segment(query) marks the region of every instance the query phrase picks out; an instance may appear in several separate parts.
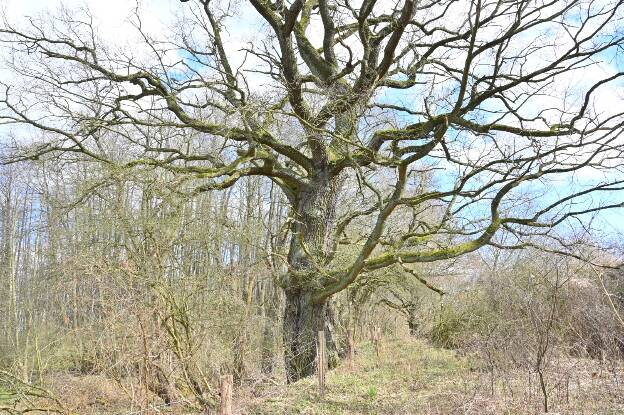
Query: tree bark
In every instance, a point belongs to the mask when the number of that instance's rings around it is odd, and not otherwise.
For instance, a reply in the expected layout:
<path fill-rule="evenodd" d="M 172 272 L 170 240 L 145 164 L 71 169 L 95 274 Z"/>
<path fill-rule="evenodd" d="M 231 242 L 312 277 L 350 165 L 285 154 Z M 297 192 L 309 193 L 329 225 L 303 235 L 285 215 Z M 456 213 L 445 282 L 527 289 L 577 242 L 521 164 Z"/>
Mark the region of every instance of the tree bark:
<path fill-rule="evenodd" d="M 341 184 L 339 180 L 326 174 L 320 174 L 310 185 L 299 194 L 291 227 L 291 238 L 288 256 L 289 273 L 285 279 L 286 302 L 283 323 L 284 354 L 287 379 L 289 383 L 314 374 L 315 368 L 317 331 L 325 330 L 328 367 L 332 368 L 337 364 L 336 349 L 332 334 L 331 314 L 329 310 L 329 299 L 319 302 L 313 300 L 316 289 L 321 287 L 324 275 L 318 270 L 329 262 L 333 253 L 332 235 L 335 228 L 335 214 L 338 194 Z"/>
<path fill-rule="evenodd" d="M 337 363 L 336 349 L 329 317 L 329 307 L 328 303 L 317 304 L 312 301 L 312 293 L 299 290 L 286 292 L 286 304 L 284 316 L 284 338 L 286 374 L 288 383 L 294 382 L 304 377 L 314 375 L 316 367 L 317 347 L 317 332 L 323 330 L 325 334 L 325 338 L 327 358 L 327 367 L 331 369 L 335 367 Z"/>
<path fill-rule="evenodd" d="M 265 375 L 271 376 L 274 370 L 275 352 L 277 343 L 275 338 L 277 333 L 276 326 L 278 322 L 279 299 L 277 290 L 271 281 L 266 281 L 262 293 L 263 298 L 261 302 L 262 306 L 263 320 L 261 362 L 261 372 Z"/>
<path fill-rule="evenodd" d="M 416 314 L 415 310 L 408 310 L 408 315 L 407 319 L 409 331 L 410 336 L 416 336 L 418 333 L 419 324 L 418 317 Z"/>

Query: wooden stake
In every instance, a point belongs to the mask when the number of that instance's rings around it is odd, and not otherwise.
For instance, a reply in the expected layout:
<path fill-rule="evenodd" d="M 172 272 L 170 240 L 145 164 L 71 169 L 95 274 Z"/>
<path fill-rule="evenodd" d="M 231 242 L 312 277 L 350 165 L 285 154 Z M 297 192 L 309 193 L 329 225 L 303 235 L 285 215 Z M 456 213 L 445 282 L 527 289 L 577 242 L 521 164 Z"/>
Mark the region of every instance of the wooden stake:
<path fill-rule="evenodd" d="M 325 338 L 324 331 L 319 331 L 318 334 L 317 360 L 317 370 L 319 385 L 319 395 L 321 399 L 324 399 L 325 391 L 325 381 L 326 365 L 326 361 Z"/>
<path fill-rule="evenodd" d="M 381 328 L 376 326 L 373 328 L 372 341 L 377 359 L 378 358 L 380 357 L 381 341 Z"/>
<path fill-rule="evenodd" d="M 352 366 L 354 355 L 354 349 L 353 332 L 351 329 L 347 329 L 347 357 L 349 368 L 352 368 Z"/>
<path fill-rule="evenodd" d="M 233 378 L 232 374 L 221 375 L 220 392 L 220 402 L 219 415 L 232 415 L 232 398 Z"/>

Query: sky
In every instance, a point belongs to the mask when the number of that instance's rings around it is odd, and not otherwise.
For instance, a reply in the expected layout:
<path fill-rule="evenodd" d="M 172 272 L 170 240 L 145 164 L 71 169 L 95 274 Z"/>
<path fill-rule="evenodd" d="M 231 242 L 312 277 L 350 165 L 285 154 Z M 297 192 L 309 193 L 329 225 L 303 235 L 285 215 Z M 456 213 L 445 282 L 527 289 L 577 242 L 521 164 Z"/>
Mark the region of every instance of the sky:
<path fill-rule="evenodd" d="M 70 9 L 86 7 L 91 11 L 101 29 L 112 35 L 123 36 L 130 32 L 126 19 L 136 7 L 136 2 L 131 0 L 32 0 L 1 0 L 9 18 L 23 16 L 36 16 L 42 13 L 54 12 L 62 5 Z M 142 0 L 142 13 L 146 22 L 156 27 L 166 23 L 177 7 L 181 5 L 180 1 L 168 0 Z"/>

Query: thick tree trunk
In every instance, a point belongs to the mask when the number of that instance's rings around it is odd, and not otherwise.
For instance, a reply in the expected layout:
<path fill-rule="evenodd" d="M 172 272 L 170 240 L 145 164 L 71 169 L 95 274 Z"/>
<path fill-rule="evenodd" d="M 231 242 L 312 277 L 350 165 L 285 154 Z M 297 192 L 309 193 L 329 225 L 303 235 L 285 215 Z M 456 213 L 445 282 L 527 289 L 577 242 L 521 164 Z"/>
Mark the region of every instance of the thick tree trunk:
<path fill-rule="evenodd" d="M 336 349 L 332 334 L 331 314 L 328 309 L 328 300 L 319 303 L 313 301 L 316 288 L 321 286 L 324 278 L 319 269 L 327 264 L 333 253 L 332 235 L 335 229 L 335 214 L 340 181 L 335 179 L 330 179 L 326 173 L 321 172 L 309 186 L 298 195 L 293 213 L 295 217 L 291 226 L 291 238 L 288 259 L 288 264 L 291 271 L 286 277 L 285 282 L 286 303 L 284 313 L 283 326 L 284 352 L 287 381 L 291 383 L 301 378 L 314 374 L 315 368 L 317 333 L 321 330 L 325 331 L 327 359 L 330 368 L 337 364 Z"/>
<path fill-rule="evenodd" d="M 337 357 L 327 303 L 317 304 L 312 303 L 312 294 L 299 290 L 286 292 L 286 304 L 284 318 L 284 337 L 286 373 L 288 384 L 314 374 L 316 369 L 317 345 L 317 333 L 321 330 L 325 331 L 327 359 L 328 367 L 333 368 L 337 363 Z"/>

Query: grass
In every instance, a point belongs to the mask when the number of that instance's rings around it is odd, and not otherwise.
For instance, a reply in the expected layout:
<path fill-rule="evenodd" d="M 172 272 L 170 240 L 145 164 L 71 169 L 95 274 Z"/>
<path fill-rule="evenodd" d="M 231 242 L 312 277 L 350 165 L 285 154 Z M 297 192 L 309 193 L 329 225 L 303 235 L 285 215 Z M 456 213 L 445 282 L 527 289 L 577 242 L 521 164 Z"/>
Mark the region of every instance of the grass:
<path fill-rule="evenodd" d="M 13 392 L 3 389 L 0 385 L 0 406 L 3 404 L 8 404 L 13 402 L 15 398 L 15 394 Z"/>
<path fill-rule="evenodd" d="M 527 376 L 527 371 L 519 368 L 499 373 L 493 378 L 482 363 L 473 358 L 463 357 L 452 351 L 434 347 L 421 340 L 411 338 L 393 339 L 383 339 L 379 358 L 371 343 L 359 344 L 352 366 L 345 363 L 327 374 L 325 398 L 320 399 L 315 378 L 308 378 L 291 385 L 259 384 L 250 390 L 234 389 L 235 415 L 323 415 L 364 415 L 369 414 L 422 415 L 490 415 L 541 414 L 541 397 L 535 377 Z M 609 415 L 624 414 L 624 367 L 620 361 L 614 367 L 596 360 L 563 357 L 560 365 L 553 364 L 548 376 L 552 414 L 592 414 Z M 52 389 L 73 412 L 81 415 L 135 412 L 136 407 L 115 382 L 100 375 L 77 376 L 59 375 L 48 379 Z M 11 397 L 0 388 L 0 408 L 11 404 Z M 187 413 L 188 408 L 182 406 L 165 410 L 157 413 Z"/>
<path fill-rule="evenodd" d="M 375 355 L 374 349 L 370 343 L 362 344 L 351 368 L 344 364 L 340 367 L 328 373 L 325 399 L 320 400 L 315 379 L 305 379 L 281 390 L 279 395 L 267 398 L 247 410 L 251 414 L 334 414 L 338 415 L 365 414 L 399 414 L 426 413 L 432 401 L 449 393 L 453 388 L 448 383 L 448 379 L 455 379 L 460 373 L 469 372 L 470 364 L 466 359 L 459 358 L 451 351 L 433 348 L 421 341 L 401 339 L 403 340 L 388 340 L 383 344 L 379 359 Z"/>
<path fill-rule="evenodd" d="M 490 375 L 479 362 L 448 350 L 436 348 L 421 340 L 409 339 L 385 339 L 380 356 L 376 357 L 373 347 L 370 343 L 361 344 L 351 368 L 344 364 L 328 373 L 326 381 L 326 397 L 320 400 L 315 378 L 309 378 L 288 386 L 275 387 L 270 394 L 239 406 L 237 414 L 264 415 L 299 414 L 312 415 L 421 414 L 431 415 L 442 414 L 489 415 L 542 414 L 542 399 L 535 379 L 527 381 L 527 372 L 520 369 L 497 375 L 492 384 Z M 571 368 L 549 373 L 549 399 L 553 414 L 594 414 L 607 415 L 624 414 L 624 368 L 620 367 L 612 373 L 604 369 L 599 361 L 578 359 Z"/>

